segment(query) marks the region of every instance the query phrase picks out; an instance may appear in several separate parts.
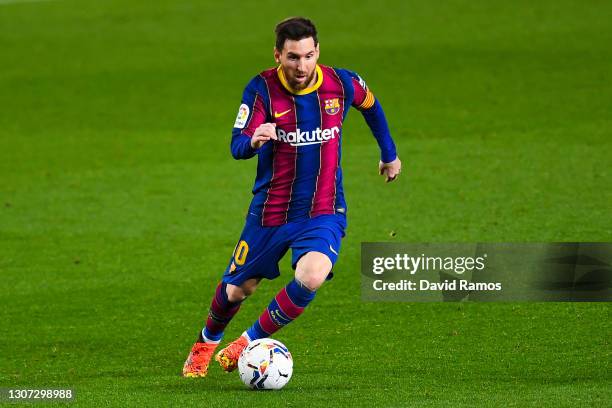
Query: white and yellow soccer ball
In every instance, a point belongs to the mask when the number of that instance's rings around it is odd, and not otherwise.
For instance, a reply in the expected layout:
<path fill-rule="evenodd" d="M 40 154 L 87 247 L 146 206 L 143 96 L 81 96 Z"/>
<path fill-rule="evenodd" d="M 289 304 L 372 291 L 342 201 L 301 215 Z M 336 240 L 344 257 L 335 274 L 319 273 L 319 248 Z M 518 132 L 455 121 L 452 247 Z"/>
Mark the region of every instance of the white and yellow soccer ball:
<path fill-rule="evenodd" d="M 267 338 L 263 338 L 251 342 L 243 351 L 239 358 L 238 367 L 240 377 L 244 384 L 256 390 L 278 390 L 284 387 L 289 381 L 292 375 L 293 369 L 293 360 L 291 354 L 283 343 L 273 339 Z"/>

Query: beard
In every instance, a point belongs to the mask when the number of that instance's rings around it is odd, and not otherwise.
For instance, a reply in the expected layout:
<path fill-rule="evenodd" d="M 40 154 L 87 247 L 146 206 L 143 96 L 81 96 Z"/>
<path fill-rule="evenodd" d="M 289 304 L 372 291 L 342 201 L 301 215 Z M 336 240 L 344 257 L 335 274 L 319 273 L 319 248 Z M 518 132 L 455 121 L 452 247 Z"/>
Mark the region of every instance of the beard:
<path fill-rule="evenodd" d="M 312 83 L 314 79 L 316 74 L 316 70 L 314 68 L 312 72 L 309 76 L 308 76 L 304 82 L 298 82 L 294 79 L 290 84 L 292 88 L 296 90 L 300 90 L 304 89 L 309 86 L 308 85 Z"/>

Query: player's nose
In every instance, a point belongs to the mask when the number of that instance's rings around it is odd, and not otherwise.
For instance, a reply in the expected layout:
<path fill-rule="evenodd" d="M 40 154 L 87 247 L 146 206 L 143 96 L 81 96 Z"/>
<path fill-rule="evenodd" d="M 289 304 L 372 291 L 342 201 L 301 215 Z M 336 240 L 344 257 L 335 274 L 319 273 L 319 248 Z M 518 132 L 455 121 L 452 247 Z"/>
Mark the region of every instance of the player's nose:
<path fill-rule="evenodd" d="M 305 60 L 302 58 L 301 57 L 298 61 L 298 65 L 297 68 L 299 73 L 304 73 L 305 71 Z"/>

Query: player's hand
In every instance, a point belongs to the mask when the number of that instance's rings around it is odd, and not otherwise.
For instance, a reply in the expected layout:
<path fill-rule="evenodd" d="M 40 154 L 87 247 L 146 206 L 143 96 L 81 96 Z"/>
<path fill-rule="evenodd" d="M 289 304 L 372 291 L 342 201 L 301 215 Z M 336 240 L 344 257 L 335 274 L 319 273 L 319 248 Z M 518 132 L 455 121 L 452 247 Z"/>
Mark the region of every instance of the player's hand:
<path fill-rule="evenodd" d="M 396 179 L 401 171 L 401 162 L 398 156 L 393 162 L 385 163 L 381 161 L 379 163 L 379 174 L 385 176 L 385 181 L 390 182 Z"/>
<path fill-rule="evenodd" d="M 270 139 L 277 140 L 276 129 L 276 123 L 264 123 L 257 127 L 252 137 L 250 142 L 253 149 L 258 149 L 265 143 Z"/>

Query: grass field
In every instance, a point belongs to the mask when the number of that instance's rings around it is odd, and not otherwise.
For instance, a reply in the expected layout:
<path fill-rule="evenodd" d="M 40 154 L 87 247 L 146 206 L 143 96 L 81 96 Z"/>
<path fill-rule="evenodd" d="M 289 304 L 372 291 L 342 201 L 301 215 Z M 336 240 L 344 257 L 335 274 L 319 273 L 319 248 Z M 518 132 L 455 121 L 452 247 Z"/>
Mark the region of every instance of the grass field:
<path fill-rule="evenodd" d="M 0 2 L 0 387 L 73 387 L 77 394 L 75 406 L 517 406 L 610 406 L 612 399 L 610 303 L 397 304 L 365 303 L 360 301 L 359 246 L 362 241 L 457 242 L 500 241 L 612 241 L 612 24 L 612 4 L 602 1 L 498 1 L 390 2 L 286 2 L 106 1 Z M 322 63 L 353 69 L 364 77 L 385 108 L 404 166 L 401 180 L 386 186 L 376 172 L 379 150 L 356 110 L 345 124 L 343 157 L 350 225 L 334 280 L 323 287 L 303 317 L 276 335 L 295 355 L 294 378 L 282 392 L 258 393 L 245 390 L 236 375 L 225 375 L 216 365 L 202 382 L 179 378 L 182 363 L 201 326 L 215 286 L 240 233 L 255 172 L 255 160 L 235 162 L 229 154 L 229 137 L 244 86 L 254 74 L 272 65 L 273 25 L 285 16 L 307 14 L 319 25 Z M 291 274 L 285 259 L 282 277 L 261 287 L 228 328 L 227 339 L 233 339 L 253 321 Z"/>

